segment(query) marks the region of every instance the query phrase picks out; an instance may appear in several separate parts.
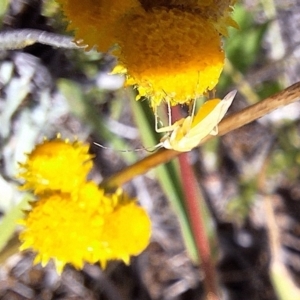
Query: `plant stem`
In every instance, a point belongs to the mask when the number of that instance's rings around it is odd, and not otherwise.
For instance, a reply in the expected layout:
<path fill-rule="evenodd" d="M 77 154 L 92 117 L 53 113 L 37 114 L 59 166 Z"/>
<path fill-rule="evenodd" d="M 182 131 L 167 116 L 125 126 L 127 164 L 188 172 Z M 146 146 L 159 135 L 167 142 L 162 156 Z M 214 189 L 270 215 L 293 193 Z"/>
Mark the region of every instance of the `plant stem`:
<path fill-rule="evenodd" d="M 190 164 L 186 153 L 182 153 L 184 154 L 179 155 L 179 160 L 182 180 L 183 186 L 185 204 L 191 227 L 199 256 L 201 260 L 201 264 L 204 274 L 204 284 L 207 296 L 207 299 L 211 299 L 218 300 L 218 295 L 217 280 L 214 265 L 212 260 L 210 247 L 209 242 L 207 235 L 203 218 L 203 214 L 201 213 L 200 204 L 201 198 L 197 189 L 197 184 L 194 173 Z"/>
<path fill-rule="evenodd" d="M 185 209 L 187 213 L 193 236 L 196 246 L 197 254 L 200 259 L 201 265 L 204 275 L 204 286 L 207 299 L 211 299 L 218 300 L 218 291 L 216 273 L 211 255 L 211 251 L 203 217 L 203 213 L 201 211 L 201 202 L 202 198 L 197 188 L 198 184 L 192 167 L 189 161 L 187 152 L 178 156 L 180 168 L 180 173 L 184 198 Z M 172 108 L 172 116 L 177 120 L 181 118 L 181 114 L 177 105 L 176 107 Z"/>

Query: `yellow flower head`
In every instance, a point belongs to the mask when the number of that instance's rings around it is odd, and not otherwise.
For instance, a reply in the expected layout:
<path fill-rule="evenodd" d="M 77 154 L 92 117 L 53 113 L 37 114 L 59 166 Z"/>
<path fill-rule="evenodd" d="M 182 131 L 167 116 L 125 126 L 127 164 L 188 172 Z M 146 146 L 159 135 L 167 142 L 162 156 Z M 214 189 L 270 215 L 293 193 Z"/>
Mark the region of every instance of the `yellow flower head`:
<path fill-rule="evenodd" d="M 44 192 L 46 190 L 59 190 L 62 192 L 71 192 L 85 181 L 87 175 L 92 168 L 92 164 L 91 160 L 92 156 L 88 152 L 89 146 L 85 145 L 78 141 L 72 142 L 58 138 L 50 141 L 46 140 L 40 144 L 29 154 L 26 163 L 20 163 L 21 171 L 17 177 L 24 179 L 25 182 L 21 189 L 33 190 L 37 194 Z"/>
<path fill-rule="evenodd" d="M 24 231 L 19 235 L 22 242 L 21 250 L 31 249 L 38 253 L 34 263 L 42 263 L 43 267 L 53 258 L 59 274 L 67 263 L 72 263 L 77 269 L 82 269 L 84 262 L 93 263 L 100 262 L 102 266 L 106 265 L 108 260 L 115 259 L 121 259 L 128 262 L 130 256 L 139 254 L 148 245 L 151 231 L 149 218 L 145 211 L 130 199 L 123 201 L 124 196 L 120 191 L 115 194 L 107 196 L 92 183 L 87 183 L 79 197 L 75 200 L 67 193 L 54 192 L 42 195 L 39 201 L 34 203 L 32 209 L 23 221 Z M 89 190 L 89 194 L 84 193 Z"/>
<path fill-rule="evenodd" d="M 176 8 L 172 9 L 161 7 L 138 15 L 128 15 L 124 24 L 119 30 L 119 38 L 120 50 L 118 54 L 121 65 L 127 69 L 128 75 L 127 83 L 136 85 L 139 93 L 138 99 L 142 96 L 149 96 L 153 108 L 157 107 L 163 99 L 172 105 L 187 103 L 215 87 L 217 83 L 224 64 L 224 54 L 221 48 L 221 39 L 213 24 L 200 16 L 187 11 L 183 11 Z"/>
<path fill-rule="evenodd" d="M 125 71 L 127 75 L 127 84 L 136 86 L 139 94 L 136 99 L 146 96 L 150 99 L 153 109 L 164 100 L 173 105 L 186 103 L 214 88 L 217 83 L 224 64 L 224 55 L 221 48 L 221 39 L 220 34 L 227 35 L 227 26 L 237 26 L 230 16 L 235 0 L 205 0 L 118 0 L 108 1 L 56 0 L 61 3 L 66 16 L 71 20 L 70 28 L 76 29 L 76 40 L 82 40 L 90 46 L 97 45 L 99 50 L 106 50 L 117 43 L 119 47 L 115 54 L 119 57 L 120 64 L 114 72 Z"/>
<path fill-rule="evenodd" d="M 129 263 L 130 255 L 137 255 L 145 249 L 149 243 L 151 231 L 151 222 L 145 210 L 133 201 L 127 198 L 127 196 L 119 194 L 120 203 L 116 205 L 114 210 L 111 214 L 107 214 L 104 219 L 102 239 L 105 250 L 104 255 L 99 259 L 103 267 L 105 266 L 107 261 L 110 260 L 122 259 L 125 263 Z"/>

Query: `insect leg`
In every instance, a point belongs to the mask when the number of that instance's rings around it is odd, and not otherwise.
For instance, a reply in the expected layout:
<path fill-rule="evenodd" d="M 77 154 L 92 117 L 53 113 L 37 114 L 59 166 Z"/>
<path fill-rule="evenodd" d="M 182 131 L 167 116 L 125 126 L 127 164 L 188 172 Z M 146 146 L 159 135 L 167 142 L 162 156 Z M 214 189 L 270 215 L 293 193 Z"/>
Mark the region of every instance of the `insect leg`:
<path fill-rule="evenodd" d="M 168 126 L 170 127 L 172 123 L 171 107 L 171 106 L 169 101 L 167 102 L 168 114 Z"/>

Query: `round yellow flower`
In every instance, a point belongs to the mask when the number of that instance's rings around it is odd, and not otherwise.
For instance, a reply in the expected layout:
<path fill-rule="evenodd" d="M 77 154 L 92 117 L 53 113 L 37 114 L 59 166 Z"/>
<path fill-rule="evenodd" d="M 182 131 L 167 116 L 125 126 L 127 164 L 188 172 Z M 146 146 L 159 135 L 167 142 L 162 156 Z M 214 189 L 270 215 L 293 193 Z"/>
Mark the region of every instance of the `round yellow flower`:
<path fill-rule="evenodd" d="M 116 206 L 115 210 L 110 214 L 105 216 L 103 227 L 102 240 L 105 251 L 103 256 L 98 258 L 103 266 L 105 266 L 107 260 L 113 260 L 122 259 L 125 263 L 129 263 L 130 255 L 137 255 L 145 249 L 149 243 L 151 231 L 151 222 L 145 210 L 134 202 L 132 201 Z"/>
<path fill-rule="evenodd" d="M 44 266 L 53 258 L 57 271 L 61 273 L 65 264 L 70 263 L 80 270 L 85 262 L 90 263 L 100 262 L 102 266 L 106 266 L 108 260 L 120 259 L 128 262 L 130 256 L 139 254 L 148 245 L 151 231 L 150 221 L 145 211 L 120 191 L 111 195 L 105 195 L 103 190 L 98 188 L 94 183 L 89 182 L 82 186 L 81 192 L 75 197 L 69 193 L 54 192 L 41 195 L 38 201 L 32 204 L 32 209 L 21 223 L 25 227 L 20 236 L 21 244 L 21 250 L 30 249 L 37 253 L 34 263 L 40 263 Z"/>
<path fill-rule="evenodd" d="M 27 249 L 31 249 L 37 253 L 34 263 L 40 263 L 44 266 L 48 263 L 51 258 L 54 259 L 57 270 L 60 272 L 66 263 L 70 263 L 77 268 L 82 268 L 84 261 L 89 261 L 95 250 L 98 246 L 98 241 L 102 231 L 103 225 L 103 216 L 95 211 L 81 208 L 76 202 L 72 202 L 71 194 L 58 192 L 47 195 L 43 195 L 38 201 L 34 203 L 32 209 L 23 222 L 25 229 L 20 235 L 20 239 L 22 242 L 21 250 Z"/>
<path fill-rule="evenodd" d="M 139 92 L 138 100 L 141 96 L 148 96 L 154 109 L 163 99 L 172 105 L 187 103 L 215 87 L 217 83 L 224 64 L 224 54 L 221 48 L 221 40 L 219 34 L 213 25 L 199 15 L 177 9 L 171 9 L 160 7 L 138 15 L 128 15 L 123 25 L 119 30 L 119 38 L 120 50 L 118 54 L 121 65 L 127 70 L 128 84 L 136 85 Z"/>
<path fill-rule="evenodd" d="M 26 180 L 22 187 L 23 190 L 32 190 L 37 194 L 45 191 L 46 190 L 59 190 L 62 192 L 71 192 L 85 181 L 87 175 L 92 168 L 92 164 L 91 160 L 92 156 L 88 152 L 89 146 L 85 145 L 78 141 L 72 142 L 58 138 L 50 141 L 46 140 L 40 144 L 29 154 L 26 163 L 20 163 L 21 171 L 18 177 Z"/>
<path fill-rule="evenodd" d="M 227 26 L 237 26 L 230 16 L 235 0 L 205 0 L 126 0 L 100 1 L 58 0 L 62 5 L 65 14 L 71 21 L 70 28 L 76 29 L 76 40 L 82 40 L 90 46 L 97 45 L 99 50 L 104 51 L 116 44 L 118 45 L 114 53 L 119 59 L 120 65 L 116 68 L 115 73 L 120 71 L 127 74 L 127 85 L 136 85 L 138 92 L 137 100 L 144 96 L 149 98 L 154 109 L 164 100 L 172 105 L 187 103 L 215 87 L 217 83 L 224 64 L 224 54 L 221 48 L 222 47 L 220 34 L 227 35 Z"/>

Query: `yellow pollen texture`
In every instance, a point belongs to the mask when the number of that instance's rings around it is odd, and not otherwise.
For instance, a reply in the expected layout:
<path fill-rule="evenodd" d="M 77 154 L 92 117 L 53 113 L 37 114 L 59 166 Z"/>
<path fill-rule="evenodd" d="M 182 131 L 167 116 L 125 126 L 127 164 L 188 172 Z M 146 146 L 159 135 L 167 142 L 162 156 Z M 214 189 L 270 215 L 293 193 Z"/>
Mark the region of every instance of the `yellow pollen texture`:
<path fill-rule="evenodd" d="M 44 265 L 52 258 L 54 258 L 58 266 L 70 263 L 79 268 L 83 267 L 83 262 L 87 261 L 94 262 L 92 258 L 98 250 L 95 243 L 101 236 L 103 225 L 103 217 L 95 211 L 83 209 L 74 203 L 70 203 L 71 199 L 69 194 L 54 193 L 50 195 L 42 197 L 39 201 L 35 203 L 32 210 L 28 215 L 24 222 L 25 230 L 20 234 L 20 238 L 23 242 L 21 249 L 25 249 L 30 248 L 38 253 L 35 262 L 40 262 Z"/>
<path fill-rule="evenodd" d="M 32 190 L 37 194 L 49 189 L 54 190 L 59 190 L 63 192 L 70 192 L 77 188 L 80 184 L 86 180 L 86 177 L 92 167 L 91 157 L 93 156 L 88 153 L 89 146 L 88 146 L 76 141 L 71 143 L 58 138 L 51 141 L 46 141 L 39 145 L 29 154 L 26 163 L 20 164 L 21 168 L 20 174 L 17 177 L 22 178 L 26 181 L 22 188 Z"/>
<path fill-rule="evenodd" d="M 186 103 L 209 90 L 213 89 L 217 83 L 224 64 L 224 54 L 221 48 L 221 41 L 218 33 L 210 22 L 197 15 L 176 9 L 158 8 L 142 15 L 128 16 L 128 20 L 120 30 L 120 48 L 119 59 L 121 63 L 128 71 L 128 84 L 136 84 L 141 95 L 146 95 L 150 97 L 151 103 L 154 108 L 160 104 L 163 99 L 173 105 Z"/>

